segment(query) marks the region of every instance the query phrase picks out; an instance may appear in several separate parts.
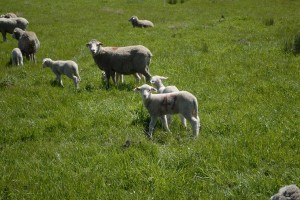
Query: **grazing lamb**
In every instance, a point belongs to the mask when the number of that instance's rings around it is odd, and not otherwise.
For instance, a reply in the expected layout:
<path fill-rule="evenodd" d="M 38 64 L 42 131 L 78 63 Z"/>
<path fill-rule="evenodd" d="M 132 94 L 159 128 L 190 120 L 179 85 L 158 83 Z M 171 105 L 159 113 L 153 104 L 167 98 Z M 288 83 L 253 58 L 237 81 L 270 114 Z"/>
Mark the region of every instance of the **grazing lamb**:
<path fill-rule="evenodd" d="M 23 57 L 20 49 L 18 48 L 14 48 L 12 51 L 12 64 L 15 65 L 20 66 L 18 65 L 23 65 Z"/>
<path fill-rule="evenodd" d="M 102 47 L 103 44 L 95 39 L 93 39 L 88 43 L 86 45 L 90 50 L 92 54 L 94 61 L 98 65 L 99 69 L 105 71 L 106 79 L 106 89 L 109 89 L 109 82 L 111 75 L 115 84 L 115 73 L 126 75 L 139 73 L 145 76 L 147 81 L 149 81 L 151 77 L 149 70 L 149 66 L 151 62 L 152 53 L 145 47 L 141 45 L 134 46 L 118 47 Z"/>
<path fill-rule="evenodd" d="M 300 200 L 300 189 L 295 185 L 288 185 L 281 188 L 278 193 L 271 197 L 270 200 Z"/>
<path fill-rule="evenodd" d="M 54 61 L 53 60 L 49 58 L 45 58 L 42 63 L 44 68 L 47 67 L 51 68 L 55 75 L 56 75 L 56 79 L 62 87 L 64 87 L 63 84 L 61 77 L 62 74 L 64 74 L 74 81 L 74 84 L 77 89 L 79 89 L 79 81 L 81 80 L 79 74 L 78 70 L 78 66 L 75 62 L 70 60 L 64 61 L 60 60 Z"/>
<path fill-rule="evenodd" d="M 132 16 L 129 20 L 129 22 L 131 22 L 133 26 L 134 27 L 145 28 L 150 27 L 154 27 L 153 23 L 151 21 L 147 20 L 139 20 L 137 16 Z"/>
<path fill-rule="evenodd" d="M 165 87 L 162 81 L 168 79 L 168 77 L 158 76 L 152 76 L 150 82 L 152 84 L 155 86 L 159 94 L 166 93 L 177 92 L 179 91 L 177 87 L 175 86 L 167 86 Z M 179 115 L 183 126 L 186 127 L 186 120 L 180 113 Z M 171 115 L 167 115 L 167 122 L 169 126 L 171 122 Z"/>
<path fill-rule="evenodd" d="M 8 13 L 1 15 L 0 18 L 17 18 L 17 15 L 14 13 Z"/>
<path fill-rule="evenodd" d="M 36 60 L 35 55 L 38 50 L 40 46 L 40 43 L 35 33 L 30 31 L 25 31 L 19 28 L 15 28 L 12 37 L 18 40 L 18 46 L 23 54 L 25 54 L 26 58 L 35 62 L 36 64 Z"/>
<path fill-rule="evenodd" d="M 163 125 L 167 131 L 170 131 L 167 124 L 166 119 L 166 114 L 174 114 L 179 113 L 185 117 L 189 121 L 192 126 L 194 138 L 198 136 L 200 127 L 200 120 L 198 116 L 198 105 L 196 97 L 190 93 L 186 91 L 182 91 L 170 93 L 162 94 L 151 94 L 152 91 L 157 91 L 156 89 L 146 84 L 141 86 L 134 89 L 134 91 L 138 91 L 141 95 L 143 100 L 144 105 L 147 109 L 150 115 L 151 119 L 149 126 L 148 136 L 151 137 L 158 117 L 161 117 Z"/>
<path fill-rule="evenodd" d="M 3 38 L 3 41 L 6 41 L 6 33 L 8 33 L 12 34 L 15 28 L 19 28 L 23 30 L 27 30 L 26 29 L 29 23 L 25 18 L 18 17 L 16 18 L 0 18 L 0 30 L 2 34 Z"/>

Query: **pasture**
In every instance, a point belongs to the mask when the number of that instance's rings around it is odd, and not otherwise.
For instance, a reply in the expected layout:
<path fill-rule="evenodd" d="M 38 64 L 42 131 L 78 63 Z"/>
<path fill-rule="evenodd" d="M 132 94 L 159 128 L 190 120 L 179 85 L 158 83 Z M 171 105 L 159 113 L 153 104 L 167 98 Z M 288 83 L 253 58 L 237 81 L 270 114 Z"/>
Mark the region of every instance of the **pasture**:
<path fill-rule="evenodd" d="M 18 67 L 9 65 L 12 49 L 17 46 L 17 41 L 8 34 L 6 42 L 0 42 L 0 199 L 238 199 L 269 199 L 281 186 L 294 183 L 299 186 L 300 168 L 299 126 L 300 104 L 300 57 L 295 50 L 295 42 L 300 30 L 300 1 L 296 0 L 189 0 L 183 3 L 171 4 L 162 0 L 117 0 L 85 1 L 1 0 L 0 13 L 13 12 L 29 20 L 28 30 L 36 33 L 41 43 L 41 47 L 36 55 L 37 64 L 24 60 L 24 67 Z M 142 44 L 153 52 L 150 74 L 170 77 L 164 84 L 175 85 L 181 90 L 186 90 L 197 96 L 202 127 L 199 138 L 193 139 L 190 124 L 187 130 L 180 125 L 179 117 L 175 116 L 170 128 L 171 133 L 165 132 L 159 122 L 156 126 L 152 140 L 148 139 L 144 132 L 149 122 L 149 116 L 138 93 L 132 92 L 136 86 L 134 76 L 125 76 L 125 83 L 113 86 L 107 91 L 101 79 L 101 74 L 85 44 L 95 37 L 106 46 L 122 46 Z M 42 60 L 47 57 L 56 60 L 74 60 L 78 65 L 81 78 L 80 89 L 76 91 L 71 80 L 63 75 L 64 89 L 55 84 L 53 71 L 42 68 Z M 155 27 L 146 29 L 133 28 L 128 19 L 133 15 L 153 21 Z"/>

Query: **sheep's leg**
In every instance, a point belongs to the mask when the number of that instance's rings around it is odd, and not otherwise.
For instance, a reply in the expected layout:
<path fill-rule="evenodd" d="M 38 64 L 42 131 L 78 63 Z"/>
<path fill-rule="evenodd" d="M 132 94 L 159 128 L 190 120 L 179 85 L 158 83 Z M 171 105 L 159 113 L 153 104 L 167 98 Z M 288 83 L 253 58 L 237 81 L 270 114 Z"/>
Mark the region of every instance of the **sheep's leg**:
<path fill-rule="evenodd" d="M 152 138 L 153 131 L 156 123 L 157 121 L 157 117 L 153 116 L 151 116 L 151 120 L 149 126 L 148 136 L 151 138 Z"/>
<path fill-rule="evenodd" d="M 196 137 L 199 135 L 200 126 L 200 122 L 199 117 L 195 118 L 196 117 L 191 117 L 189 120 L 187 117 L 187 119 L 190 123 L 192 127 L 193 132 L 193 136 Z"/>
<path fill-rule="evenodd" d="M 116 73 L 116 83 L 119 83 L 121 81 L 122 84 L 124 81 L 124 76 L 122 74 Z"/>
<path fill-rule="evenodd" d="M 168 124 L 169 125 L 170 125 L 172 120 L 171 115 L 166 115 L 167 120 Z"/>
<path fill-rule="evenodd" d="M 167 118 L 167 117 L 168 116 L 164 115 L 160 117 L 162 118 L 161 119 L 163 126 L 166 130 L 166 131 L 170 132 L 168 125 Z"/>
<path fill-rule="evenodd" d="M 140 78 L 139 73 L 134 73 L 136 74 L 133 74 L 136 80 L 136 84 L 138 85 L 141 79 L 141 76 Z"/>
<path fill-rule="evenodd" d="M 110 72 L 105 71 L 106 79 L 106 89 L 108 90 L 110 86 L 109 83 L 110 76 Z"/>
<path fill-rule="evenodd" d="M 4 42 L 7 41 L 6 34 L 5 30 L 3 33 L 2 31 L 3 40 Z"/>
<path fill-rule="evenodd" d="M 183 115 L 179 114 L 180 120 L 181 118 L 182 125 L 186 128 L 187 127 L 186 122 L 186 120 Z"/>

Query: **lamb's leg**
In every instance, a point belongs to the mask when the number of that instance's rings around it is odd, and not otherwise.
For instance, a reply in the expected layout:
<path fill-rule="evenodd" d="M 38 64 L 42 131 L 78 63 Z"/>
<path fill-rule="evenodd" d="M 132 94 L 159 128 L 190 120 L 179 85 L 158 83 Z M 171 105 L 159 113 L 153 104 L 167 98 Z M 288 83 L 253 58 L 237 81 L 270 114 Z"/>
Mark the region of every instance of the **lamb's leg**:
<path fill-rule="evenodd" d="M 62 76 L 57 74 L 56 77 L 57 82 L 63 87 L 64 87 L 61 77 Z"/>
<path fill-rule="evenodd" d="M 186 128 L 187 127 L 186 122 L 186 120 L 183 115 L 179 114 L 180 120 L 181 118 L 182 125 Z"/>
<path fill-rule="evenodd" d="M 192 117 L 189 119 L 188 120 L 191 124 L 193 132 L 193 136 L 196 137 L 199 135 L 200 123 L 199 117 L 195 118 L 196 117 Z"/>
<path fill-rule="evenodd" d="M 79 89 L 79 78 L 77 76 L 73 76 L 74 86 L 75 84 L 76 89 Z"/>
<path fill-rule="evenodd" d="M 149 126 L 148 136 L 151 138 L 152 138 L 153 131 L 156 123 L 157 121 L 157 117 L 151 116 L 151 120 Z"/>
<path fill-rule="evenodd" d="M 163 125 L 164 128 L 169 132 L 170 132 L 168 125 L 167 117 L 168 116 L 165 115 L 161 116 L 161 121 Z"/>

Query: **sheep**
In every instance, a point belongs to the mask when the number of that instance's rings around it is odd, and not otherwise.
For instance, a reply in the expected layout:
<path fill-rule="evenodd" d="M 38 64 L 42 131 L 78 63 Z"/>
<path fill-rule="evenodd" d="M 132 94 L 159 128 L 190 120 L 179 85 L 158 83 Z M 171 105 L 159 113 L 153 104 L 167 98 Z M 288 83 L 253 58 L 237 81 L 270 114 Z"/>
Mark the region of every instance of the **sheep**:
<path fill-rule="evenodd" d="M 154 27 L 153 23 L 151 21 L 147 20 L 139 20 L 137 16 L 132 16 L 129 20 L 129 22 L 131 22 L 133 26 L 133 28 L 137 27 L 142 28 Z"/>
<path fill-rule="evenodd" d="M 12 64 L 15 65 L 20 66 L 18 65 L 23 65 L 23 57 L 20 49 L 18 48 L 14 48 L 12 51 Z"/>
<path fill-rule="evenodd" d="M 177 92 L 179 91 L 177 87 L 175 86 L 167 86 L 165 87 L 162 81 L 168 79 L 168 77 L 158 76 L 152 76 L 150 82 L 152 84 L 155 86 L 159 94 L 166 93 Z M 186 127 L 186 120 L 180 113 L 179 115 L 183 126 Z M 167 120 L 168 126 L 171 122 L 171 115 L 167 115 Z"/>
<path fill-rule="evenodd" d="M 17 18 L 17 15 L 14 13 L 8 13 L 1 15 L 0 18 Z"/>
<path fill-rule="evenodd" d="M 72 79 L 76 88 L 79 89 L 79 82 L 81 79 L 79 75 L 78 69 L 78 65 L 74 61 L 68 60 L 65 61 L 61 60 L 53 61 L 52 59 L 48 58 L 44 58 L 42 64 L 44 68 L 47 67 L 51 68 L 55 75 L 56 75 L 56 79 L 61 86 L 64 87 L 61 77 L 62 74 L 64 74 L 70 78 L 71 79 Z"/>
<path fill-rule="evenodd" d="M 149 66 L 151 62 L 152 53 L 145 47 L 141 45 L 134 46 L 118 47 L 103 47 L 103 44 L 95 39 L 93 39 L 88 43 L 86 45 L 90 50 L 92 54 L 94 61 L 98 65 L 99 69 L 105 71 L 106 79 L 106 89 L 109 89 L 109 82 L 111 75 L 115 84 L 116 82 L 115 77 L 115 73 L 123 74 L 124 75 L 135 74 L 139 73 L 145 76 L 147 81 L 151 80 L 151 75 L 149 72 Z"/>
<path fill-rule="evenodd" d="M 15 28 L 19 28 L 23 30 L 27 30 L 26 29 L 29 23 L 25 18 L 18 17 L 16 18 L 0 18 L 0 30 L 2 34 L 4 43 L 6 40 L 7 42 L 6 33 L 8 33 L 12 34 Z"/>
<path fill-rule="evenodd" d="M 295 185 L 288 185 L 283 187 L 282 187 L 277 194 L 273 195 L 270 199 L 271 200 L 300 200 L 300 189 Z"/>
<path fill-rule="evenodd" d="M 40 43 L 35 33 L 30 31 L 25 31 L 19 28 L 15 28 L 12 37 L 18 40 L 18 46 L 23 54 L 25 54 L 26 58 L 35 62 L 36 64 L 36 60 L 35 55 L 38 50 L 40 46 Z"/>
<path fill-rule="evenodd" d="M 190 93 L 186 91 L 182 91 L 170 93 L 158 94 L 151 94 L 152 91 L 157 92 L 157 90 L 149 85 L 145 84 L 141 86 L 134 89 L 135 92 L 140 92 L 143 100 L 144 105 L 148 111 L 150 115 L 151 119 L 149 126 L 148 137 L 152 138 L 153 131 L 158 117 L 162 119 L 163 126 L 168 132 L 170 131 L 168 125 L 166 121 L 166 114 L 174 114 L 178 113 L 182 115 L 189 121 L 192 126 L 193 136 L 196 137 L 199 135 L 199 131 L 201 126 L 200 121 L 198 114 L 198 105 L 196 97 Z"/>

